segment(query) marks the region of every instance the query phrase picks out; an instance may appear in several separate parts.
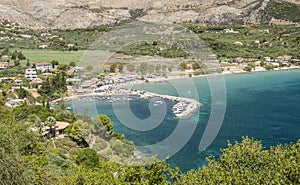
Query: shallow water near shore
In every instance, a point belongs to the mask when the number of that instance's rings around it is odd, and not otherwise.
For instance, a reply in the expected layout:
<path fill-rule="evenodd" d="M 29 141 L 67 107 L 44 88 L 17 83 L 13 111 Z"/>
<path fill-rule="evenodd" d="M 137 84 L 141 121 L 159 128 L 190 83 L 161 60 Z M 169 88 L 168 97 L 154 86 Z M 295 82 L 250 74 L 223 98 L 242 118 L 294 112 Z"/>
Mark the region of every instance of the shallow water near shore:
<path fill-rule="evenodd" d="M 220 154 L 220 148 L 225 148 L 228 142 L 241 141 L 242 136 L 247 136 L 262 140 L 263 145 L 267 148 L 278 143 L 285 143 L 296 142 L 300 136 L 300 70 L 294 71 L 279 71 L 236 74 L 224 75 L 226 86 L 227 100 L 225 117 L 219 133 L 211 145 L 205 150 L 200 152 L 198 148 L 200 141 L 207 124 L 210 115 L 211 105 L 211 92 L 206 78 L 194 78 L 193 81 L 198 91 L 200 101 L 202 105 L 199 114 L 199 118 L 196 129 L 187 144 L 176 154 L 167 161 L 173 167 L 178 166 L 184 171 L 200 167 L 206 164 L 205 157 L 212 155 L 218 157 Z M 146 146 L 157 143 L 166 138 L 174 131 L 178 123 L 178 119 L 174 117 L 171 109 L 174 104 L 172 101 L 165 101 L 167 108 L 165 119 L 155 129 L 145 132 L 135 131 L 126 127 L 116 116 L 113 109 L 112 104 L 107 101 L 94 100 L 92 103 L 85 100 L 72 102 L 73 111 L 82 113 L 87 110 L 92 117 L 98 114 L 106 114 L 113 120 L 115 131 L 125 135 L 128 140 L 132 140 L 138 146 Z M 149 105 L 149 99 L 141 99 L 134 96 L 130 102 L 130 107 L 135 116 L 141 119 L 145 119 L 150 116 Z M 139 85 L 134 88 L 154 92 L 160 94 L 177 95 L 176 89 L 169 82 L 163 82 L 159 83 L 155 83 Z M 198 120 L 193 117 L 184 121 L 186 125 L 191 120 Z M 178 79 L 184 83 L 185 79 Z M 162 150 L 167 150 L 163 147 Z"/>

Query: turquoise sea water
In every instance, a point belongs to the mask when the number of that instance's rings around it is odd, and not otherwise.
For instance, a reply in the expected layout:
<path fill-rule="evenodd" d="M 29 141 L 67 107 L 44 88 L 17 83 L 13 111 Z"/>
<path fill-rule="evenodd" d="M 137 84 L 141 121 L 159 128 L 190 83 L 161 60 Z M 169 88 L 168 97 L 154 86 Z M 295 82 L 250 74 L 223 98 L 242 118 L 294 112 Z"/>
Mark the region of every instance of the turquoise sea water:
<path fill-rule="evenodd" d="M 199 142 L 202 136 L 210 115 L 211 105 L 211 92 L 206 78 L 194 78 L 193 81 L 197 88 L 199 95 L 199 100 L 203 104 L 200 109 L 199 120 L 195 131 L 186 145 L 177 153 L 171 157 L 168 161 L 173 167 L 178 166 L 184 171 L 199 167 L 206 163 L 205 158 L 210 155 L 218 156 L 220 153 L 220 148 L 225 148 L 228 142 L 241 141 L 242 136 L 247 136 L 262 140 L 263 144 L 266 148 L 279 143 L 285 143 L 296 142 L 300 136 L 300 71 L 275 71 L 273 72 L 266 72 L 224 75 L 226 86 L 227 99 L 225 116 L 220 130 L 217 136 L 211 145 L 204 151 L 198 151 Z M 99 114 L 106 114 L 111 117 L 115 125 L 115 131 L 125 135 L 128 140 L 133 140 L 137 146 L 146 146 L 157 143 L 166 138 L 174 131 L 178 123 L 178 119 L 174 118 L 171 109 L 175 102 L 166 101 L 168 109 L 164 120 L 159 126 L 152 130 L 144 132 L 135 131 L 128 128 L 118 120 L 114 113 L 111 103 L 107 101 L 96 101 L 92 103 L 83 101 L 73 102 L 72 104 L 74 112 L 82 112 L 87 108 L 92 116 Z M 134 98 L 130 103 L 131 110 L 135 116 L 141 119 L 145 119 L 150 115 L 149 106 L 149 100 Z M 175 88 L 167 82 L 161 83 L 139 85 L 135 88 L 162 94 L 177 95 Z"/>

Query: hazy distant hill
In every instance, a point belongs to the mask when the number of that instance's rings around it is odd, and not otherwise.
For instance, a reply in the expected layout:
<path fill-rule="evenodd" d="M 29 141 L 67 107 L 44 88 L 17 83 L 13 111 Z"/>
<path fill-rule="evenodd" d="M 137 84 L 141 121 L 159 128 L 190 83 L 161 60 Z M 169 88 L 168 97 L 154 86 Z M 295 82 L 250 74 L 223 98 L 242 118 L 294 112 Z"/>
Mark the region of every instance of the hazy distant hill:
<path fill-rule="evenodd" d="M 19 23 L 21 26 L 35 29 L 46 28 L 57 28 L 61 29 L 68 28 L 80 28 L 90 26 L 106 24 L 111 24 L 122 20 L 135 18 L 148 21 L 185 22 L 196 22 L 204 24 L 224 25 L 237 24 L 259 24 L 262 22 L 266 23 L 273 17 L 280 19 L 284 19 L 288 21 L 300 21 L 294 17 L 300 17 L 300 0 L 286 0 L 290 3 L 274 0 L 57 0 L 53 1 L 45 0 L 0 0 L 0 19 L 7 19 Z"/>

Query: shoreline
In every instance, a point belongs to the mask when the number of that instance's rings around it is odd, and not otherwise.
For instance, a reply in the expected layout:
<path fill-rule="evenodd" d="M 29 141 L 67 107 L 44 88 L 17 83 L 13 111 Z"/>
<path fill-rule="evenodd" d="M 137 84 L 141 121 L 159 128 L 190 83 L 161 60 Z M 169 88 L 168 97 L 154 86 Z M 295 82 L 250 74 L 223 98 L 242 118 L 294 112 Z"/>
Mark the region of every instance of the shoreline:
<path fill-rule="evenodd" d="M 267 72 L 282 71 L 286 71 L 299 70 L 300 68 L 300 66 L 292 66 L 294 67 L 289 67 L 275 68 L 272 70 L 266 70 L 265 68 L 261 68 L 250 71 L 249 72 L 247 71 L 242 70 L 242 69 L 234 71 L 224 71 L 221 73 L 219 74 L 241 74 L 245 73 L 260 72 Z"/>
<path fill-rule="evenodd" d="M 209 76 L 237 74 L 248 74 L 260 72 L 266 72 L 285 71 L 300 70 L 300 66 L 296 68 L 294 68 L 271 70 L 254 70 L 250 72 L 244 71 L 240 71 L 236 73 L 230 72 L 214 73 L 189 77 L 188 75 L 181 76 L 161 77 L 154 79 L 141 80 L 137 81 L 122 83 L 102 86 L 97 89 L 93 91 L 101 89 L 101 90 L 110 88 L 116 88 L 117 92 L 115 91 L 99 93 L 97 92 L 86 92 L 82 94 L 75 94 L 62 98 L 57 99 L 50 102 L 52 104 L 57 104 L 62 101 L 68 101 L 73 100 L 90 97 L 101 97 L 124 96 L 139 96 L 140 98 L 149 97 L 159 97 L 163 99 L 175 100 L 179 102 L 185 101 L 192 106 L 188 106 L 188 111 L 185 110 L 179 113 L 174 113 L 176 117 L 181 118 L 187 117 L 194 113 L 201 105 L 201 102 L 194 99 L 182 97 L 177 97 L 173 96 L 154 93 L 153 92 L 139 91 L 133 92 L 127 89 L 125 94 L 124 92 L 124 88 L 132 87 L 135 85 L 140 85 L 148 83 L 157 83 L 164 82 L 170 80 L 174 80 L 188 78 L 201 78 Z M 123 89 L 123 92 L 120 92 L 120 89 Z"/>
<path fill-rule="evenodd" d="M 158 94 L 156 93 L 137 90 L 126 90 L 126 91 L 115 93 L 114 92 L 108 93 L 105 92 L 101 93 L 92 92 L 79 95 L 75 95 L 63 98 L 63 100 L 59 99 L 57 99 L 53 101 L 51 101 L 51 104 L 56 104 L 62 101 L 74 101 L 79 100 L 85 98 L 95 98 L 103 100 L 109 100 L 110 102 L 117 101 L 128 101 L 130 100 L 130 96 L 137 96 L 140 98 L 146 99 L 151 98 L 158 97 L 165 100 L 169 100 L 177 103 L 178 104 L 174 105 L 172 109 L 174 114 L 176 118 L 185 118 L 190 116 L 197 111 L 197 110 L 201 105 L 201 103 L 194 99 L 184 97 L 180 97 L 168 95 Z M 181 108 L 181 110 L 176 112 L 174 111 L 174 107 L 179 104 L 185 105 Z M 158 100 L 154 102 L 153 106 L 159 106 L 163 104 L 165 102 Z M 115 98 L 118 96 L 123 96 L 123 99 L 119 98 Z M 125 98 L 124 96 L 126 96 L 129 98 Z"/>

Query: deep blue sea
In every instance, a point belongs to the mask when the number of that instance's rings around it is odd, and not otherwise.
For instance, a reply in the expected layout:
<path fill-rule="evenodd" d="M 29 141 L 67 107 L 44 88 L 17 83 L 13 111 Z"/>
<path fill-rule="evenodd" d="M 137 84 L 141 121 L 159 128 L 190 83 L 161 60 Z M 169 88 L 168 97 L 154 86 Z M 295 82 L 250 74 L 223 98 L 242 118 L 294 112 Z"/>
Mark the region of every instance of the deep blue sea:
<path fill-rule="evenodd" d="M 296 142 L 300 136 L 300 70 L 293 71 L 279 71 L 224 75 L 226 90 L 226 111 L 222 125 L 218 134 L 210 146 L 203 151 L 199 151 L 198 147 L 211 113 L 211 90 L 207 78 L 193 78 L 192 81 L 197 88 L 199 99 L 202 105 L 199 111 L 199 118 L 196 124 L 196 128 L 191 137 L 181 150 L 171 157 L 168 162 L 172 167 L 179 166 L 183 172 L 206 164 L 205 157 L 212 155 L 218 157 L 220 154 L 220 149 L 226 147 L 228 142 L 241 141 L 242 136 L 248 136 L 262 141 L 263 145 L 267 148 L 272 145 L 276 145 L 279 143 L 285 143 Z M 179 119 L 175 118 L 171 110 L 175 102 L 169 101 L 164 101 L 168 108 L 164 120 L 157 127 L 148 131 L 136 131 L 125 126 L 115 115 L 114 110 L 118 109 L 122 109 L 122 106 L 112 108 L 112 104 L 107 101 L 101 101 L 95 100 L 94 102 L 80 101 L 72 102 L 73 111 L 82 113 L 87 111 L 93 116 L 100 114 L 106 114 L 111 118 L 114 123 L 115 131 L 125 135 L 128 140 L 132 140 L 138 146 L 146 146 L 158 143 L 166 138 L 174 132 L 179 124 L 189 124 L 189 122 L 196 119 L 192 117 L 182 123 L 178 123 Z M 142 99 L 133 97 L 130 106 L 132 112 L 138 119 L 145 119 L 150 116 L 149 103 L 150 99 Z M 145 84 L 134 87 L 134 88 L 158 93 L 162 94 L 177 95 L 177 90 L 168 82 Z M 160 151 L 167 151 L 169 147 L 162 147 Z M 181 83 L 185 84 L 185 79 L 180 79 Z M 182 134 L 186 131 L 182 129 Z"/>

